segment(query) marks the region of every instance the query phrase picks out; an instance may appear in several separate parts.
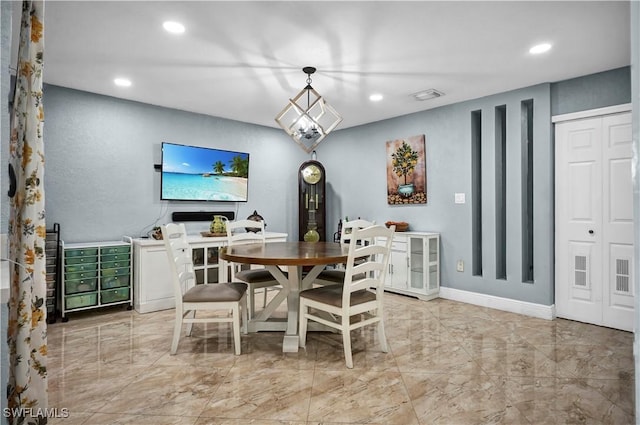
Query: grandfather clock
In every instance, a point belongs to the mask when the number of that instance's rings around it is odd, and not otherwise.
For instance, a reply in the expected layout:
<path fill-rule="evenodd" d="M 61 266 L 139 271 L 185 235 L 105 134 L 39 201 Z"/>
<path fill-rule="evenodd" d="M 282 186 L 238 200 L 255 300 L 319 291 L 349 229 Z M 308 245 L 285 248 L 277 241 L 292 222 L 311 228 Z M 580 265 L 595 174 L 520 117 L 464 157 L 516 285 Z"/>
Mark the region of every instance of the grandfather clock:
<path fill-rule="evenodd" d="M 325 171 L 323 165 L 319 162 L 315 160 L 310 160 L 305 162 L 300 166 L 298 175 L 299 185 L 299 240 L 311 242 L 326 241 L 326 231 L 325 227 L 326 219 L 325 190 Z"/>

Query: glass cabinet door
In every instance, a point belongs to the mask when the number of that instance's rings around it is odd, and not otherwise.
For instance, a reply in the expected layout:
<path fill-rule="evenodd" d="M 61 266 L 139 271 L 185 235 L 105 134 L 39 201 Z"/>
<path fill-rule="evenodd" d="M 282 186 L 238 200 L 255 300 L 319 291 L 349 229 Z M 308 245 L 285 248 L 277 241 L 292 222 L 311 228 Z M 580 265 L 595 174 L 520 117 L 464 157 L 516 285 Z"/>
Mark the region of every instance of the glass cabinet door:
<path fill-rule="evenodd" d="M 219 283 L 218 262 L 218 247 L 207 247 L 207 259 L 205 271 L 206 271 L 207 279 L 206 278 L 207 283 Z"/>
<path fill-rule="evenodd" d="M 204 248 L 194 248 L 192 251 L 192 258 L 194 267 L 197 267 L 204 266 Z"/>
<path fill-rule="evenodd" d="M 213 283 L 219 283 L 220 280 L 219 275 L 219 247 L 210 247 L 198 247 L 192 249 L 192 254 L 196 284 Z"/>
<path fill-rule="evenodd" d="M 429 265 L 429 271 L 428 290 L 437 290 L 439 287 L 439 251 L 438 247 L 439 243 L 439 237 L 431 237 L 428 241 Z"/>
<path fill-rule="evenodd" d="M 409 284 L 409 288 L 414 289 L 422 289 L 425 285 L 425 262 L 424 243 L 424 239 L 419 237 L 409 237 L 409 247 L 410 259 L 409 263 L 410 269 Z"/>
<path fill-rule="evenodd" d="M 192 251 L 192 257 L 194 269 L 196 284 L 203 284 L 205 281 L 205 275 L 204 268 L 205 261 L 204 248 L 193 248 Z"/>

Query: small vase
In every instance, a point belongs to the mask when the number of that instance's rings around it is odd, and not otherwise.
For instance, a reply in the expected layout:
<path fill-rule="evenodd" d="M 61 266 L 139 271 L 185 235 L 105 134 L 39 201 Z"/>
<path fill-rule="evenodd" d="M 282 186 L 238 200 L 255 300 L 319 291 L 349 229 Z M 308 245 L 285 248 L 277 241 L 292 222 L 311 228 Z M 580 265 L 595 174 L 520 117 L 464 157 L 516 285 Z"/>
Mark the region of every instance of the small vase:
<path fill-rule="evenodd" d="M 222 218 L 222 216 L 216 215 L 210 225 L 210 232 L 215 234 L 219 234 L 226 233 L 226 226 Z"/>

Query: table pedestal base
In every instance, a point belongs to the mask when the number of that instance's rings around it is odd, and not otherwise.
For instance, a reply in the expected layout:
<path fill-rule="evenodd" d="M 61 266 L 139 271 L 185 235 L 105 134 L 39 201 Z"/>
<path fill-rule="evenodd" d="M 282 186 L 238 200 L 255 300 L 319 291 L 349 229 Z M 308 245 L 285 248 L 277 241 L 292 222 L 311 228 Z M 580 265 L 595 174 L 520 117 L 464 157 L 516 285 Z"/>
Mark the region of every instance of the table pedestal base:
<path fill-rule="evenodd" d="M 291 353 L 294 352 L 298 352 L 299 346 L 299 336 L 297 335 L 285 335 L 283 341 L 283 352 L 287 352 Z"/>
<path fill-rule="evenodd" d="M 221 259 L 238 263 L 264 265 L 281 286 L 280 290 L 269 302 L 262 311 L 256 313 L 245 327 L 249 332 L 272 331 L 284 332 L 282 352 L 298 352 L 299 346 L 299 317 L 300 291 L 313 287 L 314 281 L 327 264 L 344 263 L 348 257 L 348 251 L 343 245 L 325 242 L 311 244 L 304 242 L 275 242 L 258 246 L 252 244 L 221 248 L 220 253 Z M 315 323 L 308 326 L 307 330 L 329 331 L 336 332 L 332 329 Z M 275 312 L 286 301 L 286 318 L 279 317 L 280 311 Z M 303 266 L 311 266 L 311 269 L 303 273 Z"/>

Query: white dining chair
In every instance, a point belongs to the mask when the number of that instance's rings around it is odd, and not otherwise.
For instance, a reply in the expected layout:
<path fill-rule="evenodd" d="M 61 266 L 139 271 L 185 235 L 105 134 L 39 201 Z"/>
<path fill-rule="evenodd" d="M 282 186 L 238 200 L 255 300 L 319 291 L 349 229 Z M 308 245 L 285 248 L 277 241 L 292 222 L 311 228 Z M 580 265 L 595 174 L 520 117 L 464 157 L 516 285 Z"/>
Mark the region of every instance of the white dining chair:
<path fill-rule="evenodd" d="M 388 228 L 378 225 L 354 230 L 349 245 L 349 252 L 346 264 L 345 277 L 342 285 L 327 285 L 301 291 L 300 295 L 300 347 L 305 347 L 308 321 L 311 320 L 341 331 L 346 364 L 347 368 L 353 368 L 351 345 L 351 331 L 369 325 L 377 324 L 378 338 L 383 352 L 389 352 L 383 324 L 383 304 L 384 284 L 395 226 Z M 376 243 L 361 245 L 357 240 L 375 240 Z"/>
<path fill-rule="evenodd" d="M 344 281 L 345 275 L 345 271 L 343 265 L 337 265 L 333 268 L 328 268 L 322 271 L 314 281 L 314 283 L 323 285 L 340 284 Z M 354 229 L 359 229 L 368 227 L 375 225 L 375 221 L 369 221 L 362 219 L 357 219 L 343 222 L 340 237 L 340 245 L 348 245 L 351 239 Z M 365 243 L 370 243 L 373 241 L 365 241 Z M 364 243 L 361 240 L 360 243 Z"/>
<path fill-rule="evenodd" d="M 187 336 L 191 336 L 193 323 L 232 323 L 233 330 L 234 350 L 236 355 L 241 355 L 241 343 L 240 336 L 241 320 L 240 315 L 242 314 L 243 323 L 247 324 L 247 307 L 246 300 L 247 284 L 242 282 L 217 283 L 213 284 L 196 284 L 191 249 L 187 240 L 185 224 L 170 223 L 162 226 L 161 230 L 169 262 L 174 289 L 175 299 L 175 320 L 173 337 L 170 354 L 175 355 L 178 347 L 183 323 L 187 324 Z M 226 310 L 224 316 L 214 316 L 210 314 L 203 317 L 196 317 L 196 311 Z"/>
<path fill-rule="evenodd" d="M 231 275 L 231 281 L 239 281 L 247 283 L 248 287 L 248 295 L 249 317 L 255 316 L 255 304 L 256 290 L 263 289 L 263 308 L 266 306 L 267 290 L 272 287 L 278 287 L 280 284 L 269 271 L 264 268 L 255 268 L 243 269 L 242 264 L 230 263 Z M 266 241 L 264 220 L 257 221 L 246 219 L 231 221 L 226 221 L 227 242 L 228 246 L 255 243 L 264 245 Z"/>

